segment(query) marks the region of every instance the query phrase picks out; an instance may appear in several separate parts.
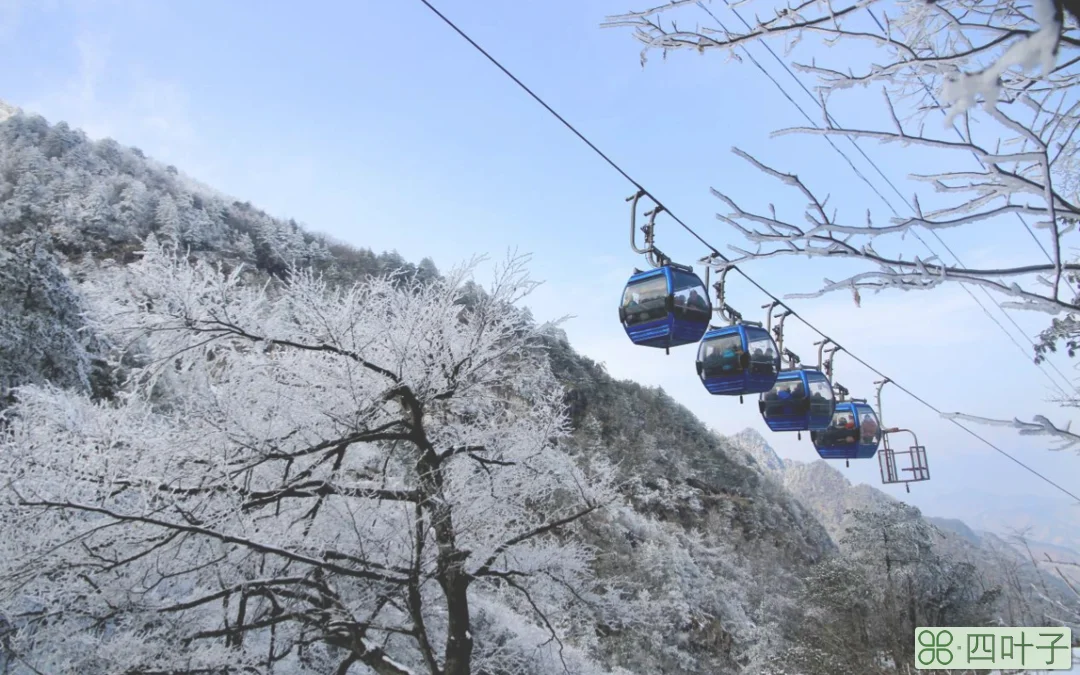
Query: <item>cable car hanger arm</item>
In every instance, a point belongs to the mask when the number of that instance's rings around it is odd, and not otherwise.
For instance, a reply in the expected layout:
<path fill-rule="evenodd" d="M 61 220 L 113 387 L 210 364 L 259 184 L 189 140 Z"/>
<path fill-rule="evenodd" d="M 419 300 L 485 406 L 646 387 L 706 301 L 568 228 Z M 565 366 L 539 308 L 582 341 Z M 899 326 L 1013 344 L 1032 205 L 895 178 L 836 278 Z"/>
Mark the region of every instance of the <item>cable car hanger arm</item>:
<path fill-rule="evenodd" d="M 876 392 L 877 416 L 883 428 L 884 426 L 884 421 L 881 395 L 883 387 L 892 381 L 887 377 L 885 377 L 881 380 L 873 382 L 876 386 Z M 883 430 L 883 434 L 888 432 Z"/>
<path fill-rule="evenodd" d="M 801 358 L 796 354 L 787 348 L 783 348 L 782 352 L 785 357 L 789 359 L 789 366 L 793 369 L 801 363 Z"/>
<path fill-rule="evenodd" d="M 818 347 L 818 368 L 831 380 L 833 376 L 834 368 L 834 359 L 837 352 L 843 351 L 843 347 L 834 342 L 831 338 L 825 337 L 823 340 L 812 343 Z M 831 343 L 833 347 L 828 347 Z M 828 355 L 826 359 L 825 354 Z"/>
<path fill-rule="evenodd" d="M 655 235 L 655 218 L 665 208 L 659 204 L 643 215 L 649 216 L 649 222 L 641 227 L 645 236 L 644 240 L 645 248 L 639 248 L 636 243 L 636 220 L 638 200 L 647 193 L 640 188 L 636 194 L 625 200 L 632 203 L 630 226 L 630 236 L 632 250 L 640 254 L 644 254 L 649 264 L 656 268 L 662 267 L 670 263 L 670 259 L 657 248 L 654 243 Z"/>
<path fill-rule="evenodd" d="M 779 319 L 778 324 L 771 330 L 776 339 L 778 351 L 782 354 L 790 354 L 794 356 L 793 353 L 783 347 L 783 341 L 784 337 L 783 332 L 785 320 L 788 316 L 794 314 L 792 310 L 786 308 L 780 301 L 775 301 L 768 305 L 764 305 L 763 308 L 768 307 L 768 317 L 770 325 L 773 317 L 772 312 L 772 308 L 779 304 L 786 309 L 775 317 Z M 801 359 L 796 358 L 796 363 Z"/>
<path fill-rule="evenodd" d="M 726 281 L 726 275 L 733 267 L 728 264 L 724 264 L 719 271 L 720 279 L 711 285 L 716 293 L 717 301 L 714 311 L 731 325 L 746 324 L 761 326 L 759 322 L 746 321 L 742 314 L 726 303 L 725 297 Z M 709 254 L 698 261 L 705 266 L 705 286 L 709 286 L 710 271 L 717 255 L 715 252 Z"/>

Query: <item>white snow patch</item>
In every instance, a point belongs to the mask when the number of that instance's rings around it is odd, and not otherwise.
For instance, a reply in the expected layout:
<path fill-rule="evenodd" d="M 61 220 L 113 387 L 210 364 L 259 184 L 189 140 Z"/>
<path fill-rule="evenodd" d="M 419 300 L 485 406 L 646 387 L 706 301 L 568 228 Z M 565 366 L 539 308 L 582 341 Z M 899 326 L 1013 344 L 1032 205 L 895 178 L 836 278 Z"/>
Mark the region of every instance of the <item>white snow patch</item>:
<path fill-rule="evenodd" d="M 1034 0 L 1033 5 L 1035 17 L 1040 26 L 1039 30 L 1016 42 L 994 63 L 984 70 L 975 73 L 963 74 L 958 78 L 947 81 L 942 88 L 942 96 L 951 107 L 945 121 L 945 127 L 950 126 L 954 118 L 975 105 L 977 96 L 981 95 L 987 108 L 992 108 L 997 102 L 999 91 L 998 80 L 1002 73 L 1014 66 L 1020 66 L 1025 71 L 1041 64 L 1043 77 L 1050 74 L 1055 65 L 1057 45 L 1061 27 L 1055 18 L 1055 12 L 1052 0 Z"/>
<path fill-rule="evenodd" d="M 19 108 L 6 103 L 2 100 L 0 100 L 0 123 L 21 112 Z"/>
<path fill-rule="evenodd" d="M 397 668 L 402 671 L 411 675 L 415 675 L 414 671 L 401 664 L 394 661 L 387 656 L 383 655 L 382 660 L 391 666 Z"/>

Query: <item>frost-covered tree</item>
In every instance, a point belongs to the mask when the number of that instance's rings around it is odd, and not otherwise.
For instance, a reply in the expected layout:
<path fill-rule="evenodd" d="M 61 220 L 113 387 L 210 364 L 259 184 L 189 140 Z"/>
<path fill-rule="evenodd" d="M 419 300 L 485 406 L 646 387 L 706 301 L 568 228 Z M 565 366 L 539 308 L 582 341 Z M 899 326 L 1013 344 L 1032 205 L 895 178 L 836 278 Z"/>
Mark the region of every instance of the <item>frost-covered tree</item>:
<path fill-rule="evenodd" d="M 1080 34 L 1076 3 L 1057 0 L 912 0 L 896 3 L 879 0 L 800 0 L 793 2 L 769 0 L 729 3 L 747 20 L 723 19 L 705 3 L 694 0 L 674 0 L 655 7 L 608 18 L 608 26 L 631 27 L 644 46 L 642 60 L 650 50 L 720 52 L 739 59 L 739 51 L 759 42 L 783 48 L 798 71 L 815 79 L 823 119 L 821 125 L 779 130 L 774 135 L 797 133 L 875 141 L 921 154 L 926 169 L 908 177 L 925 187 L 922 202 L 935 204 L 924 209 L 917 194 L 899 207 L 890 204 L 886 217 L 836 212 L 821 193 L 825 175 L 806 179 L 767 164 L 737 148 L 733 152 L 792 190 L 807 204 L 805 214 L 788 215 L 744 197 L 713 190 L 727 210 L 717 216 L 745 236 L 751 246 L 732 246 L 734 263 L 787 254 L 859 261 L 866 269 L 839 280 L 827 279 L 818 291 L 788 297 L 817 297 L 828 292 L 849 291 L 858 304 L 864 291 L 932 289 L 954 281 L 998 297 L 1004 308 L 1043 311 L 1055 317 L 1036 345 L 1036 361 L 1063 344 L 1071 356 L 1080 344 L 1080 262 L 1072 248 L 1080 212 L 1080 159 L 1076 132 L 1080 122 Z M 962 228 L 973 239 L 991 225 L 1021 228 L 1021 221 L 1035 233 L 1043 250 L 1030 260 L 1003 267 L 969 268 L 928 254 L 919 232 Z M 1080 443 L 1080 437 L 1040 416 L 1033 423 L 1003 422 L 1029 433 L 1055 436 L 1068 446 Z M 845 112 L 843 102 L 853 88 L 868 88 L 883 95 L 877 116 L 864 97 Z M 1080 398 L 1069 395 L 1059 402 L 1076 408 Z M 985 424 L 996 421 L 962 416 Z"/>
<path fill-rule="evenodd" d="M 976 566 L 947 553 L 944 535 L 922 518 L 917 510 L 898 502 L 886 502 L 873 507 L 847 510 L 848 525 L 840 538 L 841 552 L 818 563 L 806 573 L 798 602 L 804 613 L 795 637 L 762 672 L 769 673 L 801 672 L 805 675 L 825 675 L 836 672 L 879 674 L 902 672 L 915 668 L 910 647 L 917 626 L 990 625 L 1001 619 L 994 614 L 1000 590 L 986 580 Z"/>
<path fill-rule="evenodd" d="M 149 239 L 141 260 L 85 284 L 98 324 L 134 363 L 126 388 L 112 403 L 96 403 L 76 392 L 51 386 L 23 388 L 5 418 L 0 444 L 0 615 L 14 627 L 3 636 L 12 662 L 33 672 L 282 672 L 462 675 L 477 673 L 605 672 L 586 656 L 597 636 L 582 613 L 618 609 L 614 594 L 601 593 L 590 566 L 595 552 L 573 533 L 614 499 L 611 470 L 599 458 L 572 458 L 563 445 L 569 429 L 562 396 L 536 340 L 541 332 L 511 306 L 532 288 L 519 259 L 511 259 L 489 291 L 462 302 L 469 266 L 423 284 L 378 276 L 338 290 L 306 270 L 274 284 L 177 254 Z"/>
<path fill-rule="evenodd" d="M 826 559 L 810 570 L 805 579 L 805 589 L 801 594 L 800 603 L 804 611 L 804 617 L 798 628 L 798 636 L 794 644 L 779 655 L 781 666 L 795 667 L 807 675 L 826 675 L 839 672 L 877 673 L 881 671 L 877 627 L 880 621 L 880 594 L 876 593 L 865 568 L 845 556 L 835 556 Z M 774 672 L 783 673 L 782 669 Z"/>
<path fill-rule="evenodd" d="M 181 245 L 184 241 L 184 226 L 180 212 L 176 202 L 170 195 L 164 195 L 158 200 L 154 214 L 154 223 L 155 229 L 162 234 L 165 239 Z"/>
<path fill-rule="evenodd" d="M 0 410 L 9 402 L 14 388 L 23 385 L 52 383 L 56 386 L 71 388 L 88 394 L 107 395 L 109 375 L 103 360 L 103 345 L 85 325 L 82 314 L 85 308 L 54 257 L 40 241 L 28 240 L 7 250 L 0 248 Z"/>
<path fill-rule="evenodd" d="M 857 568 L 862 581 L 857 587 L 871 590 L 872 606 L 879 609 L 869 615 L 867 639 L 899 669 L 903 665 L 914 668 L 913 655 L 910 651 L 916 626 L 961 625 L 987 625 L 991 620 L 991 605 L 997 598 L 997 589 L 982 587 L 974 566 L 942 556 L 935 544 L 938 534 L 915 508 L 900 502 L 891 502 L 878 508 L 851 510 L 852 521 L 841 541 L 844 560 Z"/>
<path fill-rule="evenodd" d="M 152 218 L 151 211 L 151 200 L 149 192 L 145 184 L 139 180 L 132 180 L 121 187 L 119 191 L 119 200 L 116 206 L 116 218 L 120 227 L 125 231 L 137 231 L 142 223 L 147 222 Z"/>

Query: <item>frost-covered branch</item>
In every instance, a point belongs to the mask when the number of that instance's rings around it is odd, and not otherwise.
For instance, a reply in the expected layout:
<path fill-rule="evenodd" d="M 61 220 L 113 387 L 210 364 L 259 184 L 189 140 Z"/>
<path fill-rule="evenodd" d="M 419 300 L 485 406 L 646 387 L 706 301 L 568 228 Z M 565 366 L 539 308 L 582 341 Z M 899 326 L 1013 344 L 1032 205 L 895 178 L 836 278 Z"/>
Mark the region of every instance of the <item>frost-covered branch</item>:
<path fill-rule="evenodd" d="M 809 202 L 804 224 L 797 224 L 780 219 L 771 205 L 769 215 L 752 212 L 740 206 L 732 197 L 713 188 L 713 194 L 732 209 L 731 213 L 717 215 L 718 219 L 734 227 L 748 240 L 759 245 L 754 251 L 733 245 L 728 247 L 742 256 L 731 260 L 736 264 L 759 258 L 793 255 L 858 259 L 873 264 L 877 270 L 858 273 L 838 281 L 826 279 L 822 288 L 814 292 L 787 295 L 791 298 L 813 298 L 838 290 L 927 290 L 946 282 L 958 282 L 977 285 L 1017 300 L 1008 306 L 1054 313 L 1080 310 L 1080 301 L 1075 294 L 1067 299 L 1060 299 L 1036 286 L 1021 287 L 1020 281 L 1038 279 L 1041 275 L 1080 271 L 1080 263 L 1035 264 L 1004 268 L 976 269 L 944 264 L 933 257 L 925 259 L 917 256 L 910 260 L 880 254 L 873 248 L 872 239 L 890 234 L 900 234 L 917 225 L 930 229 L 956 227 L 1015 210 L 1010 204 L 997 208 L 997 213 L 982 211 L 957 217 L 939 218 L 937 214 L 921 214 L 916 218 L 894 218 L 891 225 L 874 225 L 868 214 L 866 225 L 845 224 L 825 212 L 824 204 L 798 176 L 782 172 L 767 165 L 736 147 L 734 152 L 761 171 L 798 190 Z M 862 244 L 853 239 L 857 235 L 866 238 Z"/>
<path fill-rule="evenodd" d="M 1036 80 L 1023 71 L 1040 65 L 1043 77 L 1056 77 L 1055 84 L 1064 87 L 1075 83 L 1076 72 L 1054 68 L 1062 52 L 1080 44 L 1075 24 L 1065 22 L 1062 0 L 1035 0 L 1028 6 L 982 0 L 950 0 L 891 7 L 875 0 L 859 0 L 839 4 L 826 0 L 808 0 L 801 2 L 740 2 L 733 5 L 735 11 L 745 12 L 752 3 L 754 16 L 737 29 L 716 22 L 689 2 L 672 2 L 645 10 L 609 16 L 602 26 L 633 29 L 634 38 L 644 45 L 641 57 L 644 64 L 649 51 L 693 50 L 702 53 L 714 50 L 729 51 L 761 40 L 785 41 L 789 49 L 811 36 L 830 46 L 860 42 L 879 49 L 884 58 L 855 71 L 851 60 L 835 68 L 797 61 L 794 67 L 819 77 L 823 85 L 830 90 L 887 80 L 903 88 L 925 89 L 925 79 L 933 80 L 943 87 L 942 94 L 956 116 L 971 108 L 979 94 L 996 101 L 999 90 L 1008 93 L 1029 89 Z M 689 21 L 693 29 L 680 29 Z M 1070 16 L 1075 20 L 1075 8 L 1070 8 Z"/>
<path fill-rule="evenodd" d="M 547 522 L 520 534 L 512 537 L 498 545 L 494 551 L 472 575 L 477 577 L 484 576 L 491 572 L 491 567 L 502 554 L 512 547 L 535 537 L 541 536 L 573 522 L 590 514 L 598 508 L 600 504 L 589 504 L 584 508 L 566 517 Z"/>
<path fill-rule="evenodd" d="M 548 613 L 563 613 L 589 595 L 591 550 L 566 533 L 615 497 L 611 469 L 595 461 L 584 467 L 562 448 L 569 428 L 563 396 L 537 339 L 547 327 L 534 325 L 512 306 L 531 287 L 521 259 L 510 258 L 486 294 L 468 285 L 468 266 L 432 283 L 408 283 L 382 276 L 339 290 L 307 271 L 293 270 L 281 284 L 187 258 L 150 240 L 140 261 L 85 284 L 92 322 L 118 349 L 112 358 L 129 369 L 125 388 L 114 401 L 97 403 L 74 391 L 29 387 L 19 390 L 0 436 L 0 616 L 21 617 L 11 644 L 38 670 L 95 672 L 103 662 L 127 672 L 216 672 L 225 666 L 261 672 L 277 662 L 291 672 L 342 672 L 358 662 L 379 673 L 461 675 L 485 668 L 499 648 L 476 630 L 470 605 L 497 589 L 467 571 L 489 559 L 513 558 L 518 583 Z M 565 626 L 554 626 L 561 641 L 570 637 Z"/>
<path fill-rule="evenodd" d="M 791 255 L 859 261 L 867 266 L 837 280 L 826 278 L 818 289 L 786 297 L 811 298 L 835 291 L 851 292 L 857 305 L 866 290 L 929 290 L 954 282 L 985 289 L 1006 309 L 1039 310 L 1055 316 L 1054 325 L 1042 335 L 1034 356 L 1040 361 L 1062 341 L 1071 356 L 1079 343 L 1080 277 L 1070 238 L 1080 220 L 1080 154 L 1075 132 L 1080 125 L 1080 4 L 1058 0 L 942 0 L 893 4 L 871 0 L 796 0 L 742 0 L 711 11 L 701 3 L 673 2 L 608 18 L 606 26 L 632 28 L 634 38 L 643 44 L 642 62 L 649 51 L 735 52 L 755 44 L 783 47 L 796 72 L 813 78 L 822 122 L 773 132 L 777 139 L 793 134 L 826 137 L 834 150 L 839 136 L 861 149 L 868 140 L 887 145 L 928 167 L 905 177 L 915 186 L 911 197 L 896 205 L 882 195 L 879 182 L 856 172 L 885 203 L 887 219 L 874 218 L 868 205 L 842 205 L 860 217 L 846 220 L 839 208 L 827 213 L 825 189 L 843 189 L 844 183 L 811 187 L 794 175 L 773 168 L 738 149 L 734 151 L 763 173 L 783 183 L 804 205 L 799 216 L 781 215 L 775 205 L 750 205 L 751 196 L 712 190 L 730 210 L 717 218 L 736 229 L 751 245 L 731 245 L 736 265 L 763 258 Z M 943 260 L 917 231 L 950 229 L 982 241 L 988 228 L 1030 228 L 1044 257 L 983 270 Z M 1072 435 L 1040 418 L 1033 424 L 1007 423 L 1027 433 L 1048 434 L 1069 443 Z M 858 90 L 873 86 L 882 92 L 882 105 L 876 110 Z M 911 232 L 922 247 L 914 251 L 898 250 L 896 243 Z M 885 181 L 899 179 L 878 166 Z M 823 173 L 815 181 L 832 179 Z"/>
<path fill-rule="evenodd" d="M 981 417 L 960 413 L 943 413 L 941 417 L 948 419 L 973 422 L 986 425 L 1008 427 L 1017 429 L 1021 435 L 1048 436 L 1058 441 L 1059 446 L 1049 448 L 1054 451 L 1072 449 L 1080 454 L 1080 436 L 1070 430 L 1071 423 L 1067 423 L 1064 427 L 1059 427 L 1043 415 L 1035 415 L 1032 422 L 1024 422 L 1016 418 L 1012 420 L 1001 420 Z"/>

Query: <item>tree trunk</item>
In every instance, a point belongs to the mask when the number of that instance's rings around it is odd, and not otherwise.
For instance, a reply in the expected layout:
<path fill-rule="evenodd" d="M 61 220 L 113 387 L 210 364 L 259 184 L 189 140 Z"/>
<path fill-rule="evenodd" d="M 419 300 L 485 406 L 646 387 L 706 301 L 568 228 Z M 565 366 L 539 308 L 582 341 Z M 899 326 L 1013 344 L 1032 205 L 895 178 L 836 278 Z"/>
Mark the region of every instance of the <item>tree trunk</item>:
<path fill-rule="evenodd" d="M 407 386 L 402 385 L 394 393 L 399 399 L 408 417 L 412 432 L 410 440 L 420 452 L 416 467 L 418 476 L 420 505 L 428 513 L 437 548 L 437 560 L 436 578 L 444 593 L 448 623 L 442 671 L 431 675 L 471 675 L 471 659 L 473 644 L 470 631 L 470 612 L 468 602 L 468 587 L 471 580 L 462 567 L 471 552 L 458 549 L 451 508 L 444 492 L 444 476 L 442 472 L 442 461 L 426 434 L 424 427 L 424 413 L 422 404 Z M 425 643 L 421 649 L 429 649 Z"/>
<path fill-rule="evenodd" d="M 437 548 L 437 578 L 446 600 L 448 627 L 444 656 L 443 675 L 470 675 L 473 643 L 470 632 L 470 613 L 467 594 L 470 579 L 462 567 L 470 552 L 457 549 L 452 513 L 443 493 L 443 477 L 439 461 L 433 450 L 427 450 L 418 465 L 423 503 L 429 512 Z"/>
<path fill-rule="evenodd" d="M 472 638 L 469 630 L 470 620 L 467 592 L 469 580 L 461 566 L 465 556 L 459 555 L 454 559 L 448 557 L 445 562 L 440 552 L 438 579 L 446 597 L 448 609 L 448 633 L 445 650 L 445 660 L 444 671 L 445 675 L 469 675 L 471 671 Z"/>

